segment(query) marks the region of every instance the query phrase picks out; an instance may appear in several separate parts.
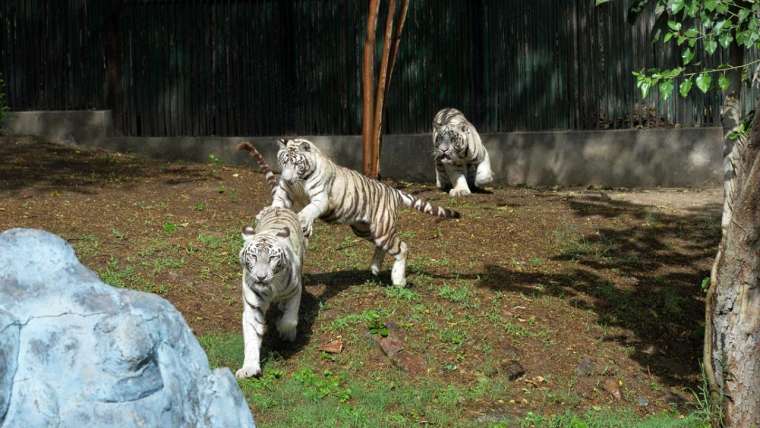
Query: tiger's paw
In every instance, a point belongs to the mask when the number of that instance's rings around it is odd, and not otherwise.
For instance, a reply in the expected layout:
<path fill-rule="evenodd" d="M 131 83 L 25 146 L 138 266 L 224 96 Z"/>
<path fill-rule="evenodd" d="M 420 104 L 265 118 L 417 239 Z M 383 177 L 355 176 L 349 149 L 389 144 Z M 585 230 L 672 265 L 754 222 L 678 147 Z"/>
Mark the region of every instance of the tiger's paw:
<path fill-rule="evenodd" d="M 449 191 L 449 195 L 453 197 L 464 196 L 470 195 L 471 191 L 467 188 L 454 188 Z"/>
<path fill-rule="evenodd" d="M 245 366 L 236 371 L 235 377 L 239 379 L 243 379 L 253 377 L 259 377 L 261 374 L 261 370 L 259 366 Z"/>

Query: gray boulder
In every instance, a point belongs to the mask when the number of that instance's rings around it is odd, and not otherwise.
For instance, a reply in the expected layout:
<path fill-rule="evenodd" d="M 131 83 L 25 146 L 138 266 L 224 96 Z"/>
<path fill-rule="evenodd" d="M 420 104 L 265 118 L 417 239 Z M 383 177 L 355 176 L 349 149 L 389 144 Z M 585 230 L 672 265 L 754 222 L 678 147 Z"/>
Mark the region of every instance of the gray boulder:
<path fill-rule="evenodd" d="M 0 234 L 0 428 L 21 427 L 109 427 L 254 427 L 253 417 L 229 368 L 210 370 L 207 357 L 178 311 L 164 299 L 151 294 L 111 287 L 101 282 L 97 275 L 79 263 L 71 247 L 61 238 L 43 231 L 28 229 L 11 229 Z"/>

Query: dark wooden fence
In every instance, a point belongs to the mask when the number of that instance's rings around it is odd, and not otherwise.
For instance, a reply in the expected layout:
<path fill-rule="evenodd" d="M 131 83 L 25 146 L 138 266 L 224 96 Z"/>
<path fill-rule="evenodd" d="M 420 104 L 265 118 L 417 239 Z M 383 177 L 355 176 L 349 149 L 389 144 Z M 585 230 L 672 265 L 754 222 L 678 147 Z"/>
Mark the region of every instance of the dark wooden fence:
<path fill-rule="evenodd" d="M 0 72 L 4 75 L 11 109 L 114 109 L 117 122 L 126 135 L 219 135 L 360 134 L 360 58 L 368 3 L 362 0 L 5 0 L 0 3 Z M 412 0 L 387 105 L 386 131 L 390 133 L 428 132 L 433 114 L 445 105 L 459 107 L 483 131 L 616 128 L 636 126 L 700 126 L 718 123 L 719 95 L 704 96 L 695 89 L 686 100 L 676 96 L 665 102 L 654 96 L 642 101 L 633 81 L 632 70 L 673 63 L 673 53 L 653 43 L 649 35 L 652 21 L 647 15 L 634 26 L 625 22 L 629 0 L 617 0 L 596 9 L 593 0 Z"/>

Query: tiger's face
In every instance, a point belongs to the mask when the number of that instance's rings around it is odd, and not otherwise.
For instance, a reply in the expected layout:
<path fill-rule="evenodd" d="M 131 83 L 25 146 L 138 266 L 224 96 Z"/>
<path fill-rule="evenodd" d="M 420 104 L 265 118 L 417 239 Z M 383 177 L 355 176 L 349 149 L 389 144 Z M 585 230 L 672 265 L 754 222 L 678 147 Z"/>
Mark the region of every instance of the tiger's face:
<path fill-rule="evenodd" d="M 244 283 L 250 288 L 259 289 L 268 288 L 273 278 L 285 269 L 286 263 L 285 253 L 277 241 L 278 237 L 286 238 L 290 235 L 287 228 L 277 234 L 275 238 L 268 236 L 255 235 L 253 227 L 247 226 L 243 230 L 242 234 L 244 241 L 244 245 L 239 254 L 240 262 L 243 272 Z"/>
<path fill-rule="evenodd" d="M 434 148 L 433 153 L 434 159 L 446 164 L 455 163 L 461 159 L 466 158 L 468 150 L 467 145 L 467 139 L 469 131 L 467 125 L 447 125 L 438 129 L 434 142 Z"/>
<path fill-rule="evenodd" d="M 300 139 L 280 139 L 278 142 L 280 146 L 277 157 L 281 168 L 281 176 L 286 182 L 291 183 L 301 180 L 306 180 L 314 172 L 315 164 L 314 153 L 315 149 L 308 140 Z"/>

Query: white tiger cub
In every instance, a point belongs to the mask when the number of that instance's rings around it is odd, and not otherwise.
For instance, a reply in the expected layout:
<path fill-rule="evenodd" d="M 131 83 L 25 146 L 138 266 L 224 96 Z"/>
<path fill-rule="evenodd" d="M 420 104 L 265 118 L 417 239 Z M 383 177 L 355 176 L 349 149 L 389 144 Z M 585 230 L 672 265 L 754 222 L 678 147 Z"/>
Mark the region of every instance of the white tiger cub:
<path fill-rule="evenodd" d="M 466 118 L 461 111 L 454 108 L 446 108 L 439 111 L 434 117 L 432 126 L 436 180 L 436 186 L 444 191 L 448 191 L 451 196 L 462 196 L 470 194 L 472 190 L 483 186 L 493 181 L 493 174 L 488 153 L 484 146 L 476 129 Z"/>
<path fill-rule="evenodd" d="M 277 187 L 274 191 L 273 206 L 289 207 L 304 206 L 298 215 L 306 236 L 310 236 L 314 220 L 320 218 L 329 223 L 349 224 L 355 235 L 373 242 L 376 248 L 371 264 L 371 271 L 375 276 L 379 273 L 385 253 L 396 258 L 390 274 L 394 286 L 404 287 L 406 283 L 405 271 L 407 252 L 407 246 L 400 238 L 397 230 L 398 208 L 402 205 L 442 218 L 459 218 L 457 211 L 435 206 L 426 201 L 336 164 L 327 157 L 310 141 L 303 139 L 279 140 L 278 161 L 282 171 Z"/>
<path fill-rule="evenodd" d="M 243 274 L 242 284 L 244 305 L 242 320 L 244 343 L 244 366 L 235 372 L 237 379 L 260 375 L 260 349 L 266 326 L 266 313 L 271 304 L 277 304 L 283 313 L 277 322 L 276 327 L 281 337 L 289 341 L 295 340 L 298 321 L 298 315 L 302 291 L 302 263 L 307 242 L 301 231 L 301 225 L 297 215 L 290 209 L 270 206 L 263 209 L 256 216 L 256 229 L 246 225 L 242 232 L 244 243 L 239 255 Z"/>

